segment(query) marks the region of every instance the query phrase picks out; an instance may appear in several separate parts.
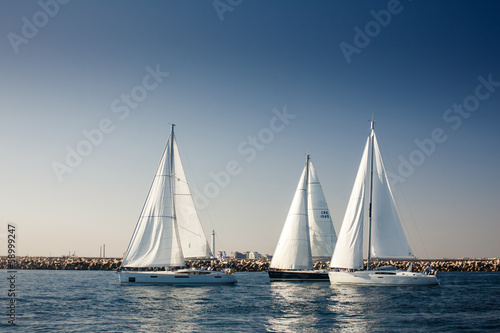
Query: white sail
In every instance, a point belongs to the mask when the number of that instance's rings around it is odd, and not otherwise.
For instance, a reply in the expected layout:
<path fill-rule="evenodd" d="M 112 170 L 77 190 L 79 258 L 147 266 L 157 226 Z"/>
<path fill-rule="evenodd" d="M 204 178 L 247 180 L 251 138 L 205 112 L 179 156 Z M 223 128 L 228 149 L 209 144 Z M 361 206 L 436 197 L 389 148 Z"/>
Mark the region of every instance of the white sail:
<path fill-rule="evenodd" d="M 175 209 L 179 233 L 183 254 L 185 258 L 196 257 L 211 257 L 212 255 L 196 209 L 192 197 L 179 153 L 174 135 L 174 168 L 175 190 L 174 195 Z"/>
<path fill-rule="evenodd" d="M 410 285 L 438 285 L 439 281 L 435 274 L 426 274 L 422 272 L 413 272 L 409 270 L 398 270 L 394 268 L 386 270 L 371 270 L 370 258 L 407 258 L 413 256 L 398 215 L 393 195 L 391 191 L 374 130 L 374 124 L 372 120 L 370 136 L 366 144 L 361 163 L 345 216 L 337 244 L 331 262 L 331 268 L 335 268 L 328 273 L 331 284 L 387 285 L 405 286 Z M 363 270 L 363 207 L 366 201 L 368 202 L 368 246 L 367 270 Z M 370 185 L 369 200 L 365 200 L 365 192 L 369 185 L 366 181 L 368 152 L 369 146 L 371 147 L 370 172 Z"/>
<path fill-rule="evenodd" d="M 184 266 L 184 261 L 182 251 L 179 240 L 172 198 L 172 188 L 171 177 L 173 164 L 171 160 L 171 149 L 170 138 L 159 165 L 150 190 L 138 221 L 122 264 L 123 267 L 154 267 L 177 266 Z"/>
<path fill-rule="evenodd" d="M 307 163 L 302 173 L 287 217 L 274 254 L 270 266 L 271 268 L 282 269 L 312 269 L 313 267 L 309 235 L 309 228 L 307 214 Z"/>
<path fill-rule="evenodd" d="M 323 191 L 314 167 L 311 161 L 309 159 L 308 195 L 308 220 L 310 231 L 310 240 L 311 252 L 313 257 L 326 257 L 331 258 L 337 239 L 333 224 Z"/>
<path fill-rule="evenodd" d="M 369 145 L 369 138 L 366 143 L 365 147 L 355 181 L 339 235 L 331 261 L 330 267 L 334 268 L 363 269 L 363 229 L 366 179 Z"/>
<path fill-rule="evenodd" d="M 390 187 L 375 134 L 373 131 L 374 149 L 373 193 L 373 198 L 372 237 L 371 256 L 375 258 L 405 258 L 414 257 L 406 237 L 396 208 L 394 198 Z"/>

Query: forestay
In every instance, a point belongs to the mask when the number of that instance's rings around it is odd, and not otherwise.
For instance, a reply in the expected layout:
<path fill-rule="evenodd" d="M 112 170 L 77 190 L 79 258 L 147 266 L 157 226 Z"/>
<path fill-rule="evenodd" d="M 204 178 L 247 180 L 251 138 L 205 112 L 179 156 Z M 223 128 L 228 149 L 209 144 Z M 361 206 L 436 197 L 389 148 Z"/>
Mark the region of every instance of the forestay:
<path fill-rule="evenodd" d="M 302 173 L 288 214 L 272 260 L 270 267 L 278 269 L 312 269 L 313 267 L 311 252 L 309 229 L 307 214 L 307 164 Z"/>

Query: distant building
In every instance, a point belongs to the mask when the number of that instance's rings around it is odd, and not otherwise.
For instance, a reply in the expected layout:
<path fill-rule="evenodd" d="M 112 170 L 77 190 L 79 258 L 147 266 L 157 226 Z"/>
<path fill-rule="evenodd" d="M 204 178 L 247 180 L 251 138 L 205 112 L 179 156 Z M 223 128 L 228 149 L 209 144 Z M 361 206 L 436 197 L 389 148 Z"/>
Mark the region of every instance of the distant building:
<path fill-rule="evenodd" d="M 233 253 L 233 258 L 238 259 L 246 259 L 246 254 L 241 252 L 236 251 L 236 252 Z"/>
<path fill-rule="evenodd" d="M 232 258 L 237 259 L 255 259 L 268 258 L 271 256 L 267 255 L 263 255 L 258 252 L 254 251 L 250 251 L 242 252 L 237 251 L 232 253 Z"/>
<path fill-rule="evenodd" d="M 262 258 L 262 255 L 260 253 L 252 251 L 248 251 L 247 254 L 247 258 L 250 259 L 258 259 Z"/>

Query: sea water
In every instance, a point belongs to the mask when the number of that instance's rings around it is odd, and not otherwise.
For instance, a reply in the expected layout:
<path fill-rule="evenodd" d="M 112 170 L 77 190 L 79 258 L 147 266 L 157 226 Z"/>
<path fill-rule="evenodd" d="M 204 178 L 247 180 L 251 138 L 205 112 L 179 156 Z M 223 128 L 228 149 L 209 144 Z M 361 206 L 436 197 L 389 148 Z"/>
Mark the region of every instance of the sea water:
<path fill-rule="evenodd" d="M 196 286 L 120 285 L 117 274 L 110 271 L 71 271 L 17 270 L 14 297 L 8 297 L 9 283 L 7 270 L 2 270 L 0 307 L 3 311 L 0 326 L 0 332 L 247 332 L 473 332 L 500 331 L 500 273 L 439 273 L 441 285 L 432 287 L 346 286 L 331 286 L 329 282 L 270 282 L 266 273 L 236 272 L 237 285 Z M 9 302 L 15 300 L 15 326 L 8 324 Z"/>

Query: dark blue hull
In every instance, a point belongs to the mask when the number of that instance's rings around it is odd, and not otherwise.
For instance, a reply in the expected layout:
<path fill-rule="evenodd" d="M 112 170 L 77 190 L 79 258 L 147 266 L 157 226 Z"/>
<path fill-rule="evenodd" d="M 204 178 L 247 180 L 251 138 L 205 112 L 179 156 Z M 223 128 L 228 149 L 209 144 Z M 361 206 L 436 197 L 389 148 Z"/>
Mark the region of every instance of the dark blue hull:
<path fill-rule="evenodd" d="M 270 281 L 325 281 L 329 281 L 328 271 L 277 271 L 269 270 L 268 273 Z"/>

